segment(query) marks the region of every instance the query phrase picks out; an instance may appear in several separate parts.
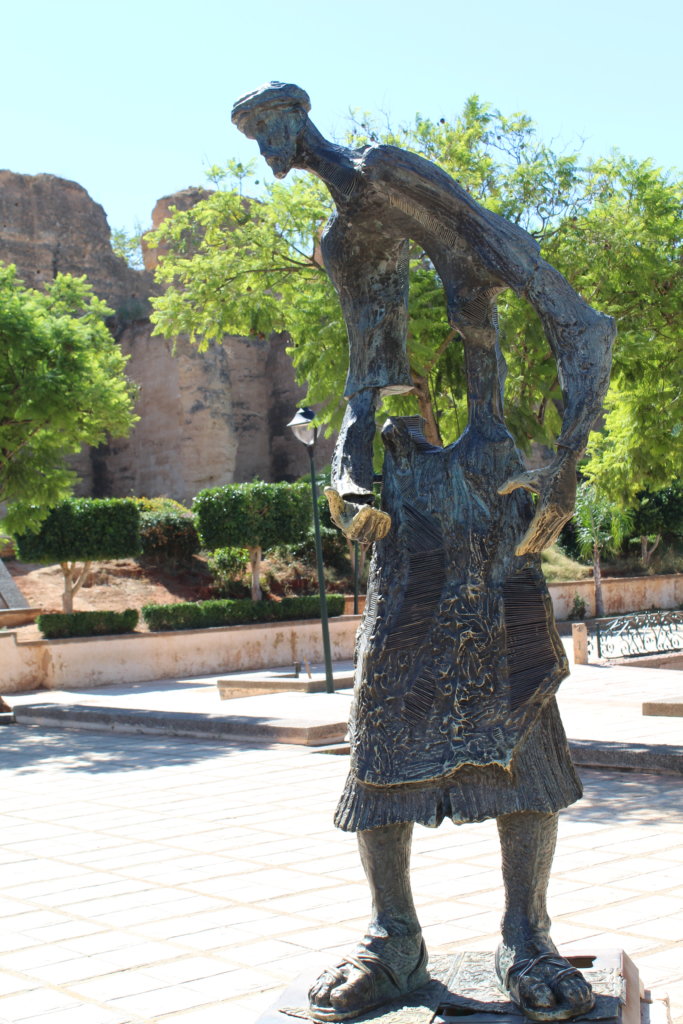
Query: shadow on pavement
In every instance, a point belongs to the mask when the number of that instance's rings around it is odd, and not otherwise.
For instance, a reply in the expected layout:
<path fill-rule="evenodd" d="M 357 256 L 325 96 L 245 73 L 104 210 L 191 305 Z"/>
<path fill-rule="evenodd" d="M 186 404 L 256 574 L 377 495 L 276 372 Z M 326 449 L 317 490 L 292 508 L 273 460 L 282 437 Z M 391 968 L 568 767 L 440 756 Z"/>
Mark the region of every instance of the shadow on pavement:
<path fill-rule="evenodd" d="M 655 827 L 660 818 L 672 822 L 683 822 L 683 776 L 613 770 L 583 769 L 579 771 L 584 787 L 584 796 L 579 802 L 561 812 L 562 818 L 605 822 L 609 821 L 650 823 Z"/>
<path fill-rule="evenodd" d="M 248 750 L 265 751 L 276 745 L 267 742 L 230 740 L 199 742 L 193 739 L 177 737 L 168 738 L 141 734 L 114 734 L 91 731 L 49 731 L 36 726 L 10 725 L 0 728 L 0 769 L 12 770 L 17 774 L 56 770 L 88 773 L 145 770 L 167 766 L 175 766 L 219 759 L 241 754 Z"/>

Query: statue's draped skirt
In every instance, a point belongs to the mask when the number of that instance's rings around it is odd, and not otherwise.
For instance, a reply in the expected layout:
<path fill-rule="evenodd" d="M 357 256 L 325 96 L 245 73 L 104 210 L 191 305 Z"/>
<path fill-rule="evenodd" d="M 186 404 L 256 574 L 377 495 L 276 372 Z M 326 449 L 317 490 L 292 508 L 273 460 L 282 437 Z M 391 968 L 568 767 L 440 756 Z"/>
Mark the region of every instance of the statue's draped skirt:
<path fill-rule="evenodd" d="M 524 467 L 511 438 L 501 423 L 471 424 L 459 441 L 443 450 L 425 443 L 416 417 L 391 420 L 383 432 L 386 454 L 383 475 L 383 507 L 392 517 L 392 531 L 374 547 L 366 607 L 357 640 L 354 698 L 350 723 L 351 769 L 334 821 L 343 830 L 353 831 L 410 821 L 436 827 L 446 816 L 457 822 L 475 821 L 517 811 L 556 811 L 578 799 L 582 791 L 572 765 L 554 695 L 568 668 L 538 556 L 516 557 L 514 551 L 534 513 L 530 497 L 520 489 L 507 496 L 498 496 L 497 487 Z"/>

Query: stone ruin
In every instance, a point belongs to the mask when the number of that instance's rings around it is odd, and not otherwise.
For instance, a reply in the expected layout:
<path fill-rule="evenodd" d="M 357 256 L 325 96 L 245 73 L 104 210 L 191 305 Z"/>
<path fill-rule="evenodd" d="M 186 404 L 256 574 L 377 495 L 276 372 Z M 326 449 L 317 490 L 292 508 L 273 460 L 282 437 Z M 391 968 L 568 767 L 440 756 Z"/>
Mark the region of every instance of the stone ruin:
<path fill-rule="evenodd" d="M 141 418 L 128 438 L 111 439 L 108 444 L 83 450 L 72 463 L 81 480 L 78 493 L 89 497 L 169 496 L 187 505 L 201 488 L 254 479 L 292 480 L 309 471 L 307 453 L 285 426 L 304 399 L 305 389 L 296 384 L 291 361 L 285 350 L 289 340 L 286 334 L 275 334 L 266 339 L 227 336 L 203 353 L 181 338 L 173 354 L 172 341 L 151 336 L 150 297 L 159 292 L 153 276 L 157 253 L 151 250 L 144 252 L 145 270 L 131 269 L 112 249 L 105 212 L 79 184 L 47 174 L 25 175 L 0 170 L 0 261 L 17 265 L 18 274 L 28 287 L 39 288 L 59 272 L 87 276 L 95 291 L 115 312 L 111 328 L 123 351 L 130 356 L 127 372 L 140 388 L 136 411 Z M 208 194 L 192 187 L 158 200 L 152 215 L 155 228 L 168 216 L 171 205 L 186 210 Z M 319 463 L 330 459 L 332 441 L 322 441 Z"/>

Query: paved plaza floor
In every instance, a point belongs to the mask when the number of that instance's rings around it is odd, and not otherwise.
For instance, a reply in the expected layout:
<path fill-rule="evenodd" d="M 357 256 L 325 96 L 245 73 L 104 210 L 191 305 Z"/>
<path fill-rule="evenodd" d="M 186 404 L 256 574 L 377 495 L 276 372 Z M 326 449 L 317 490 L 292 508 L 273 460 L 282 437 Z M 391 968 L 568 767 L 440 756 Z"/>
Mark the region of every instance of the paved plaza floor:
<path fill-rule="evenodd" d="M 347 757 L 303 747 L 232 740 L 209 741 L 13 725 L 0 728 L 2 796 L 0 975 L 0 1019 L 17 1024 L 252 1024 L 293 978 L 331 963 L 360 936 L 370 905 L 353 837 L 333 829 L 332 814 L 348 767 Z M 636 963 L 646 987 L 670 994 L 673 1020 L 683 1023 L 683 775 L 594 770 L 582 768 L 586 796 L 563 814 L 549 900 L 555 938 L 566 952 L 623 948 Z M 458 827 L 416 828 L 413 861 L 415 896 L 430 951 L 495 949 L 503 900 L 495 822 Z M 575 732 L 630 740 L 641 727 L 643 742 L 678 744 L 683 730 L 680 720 L 638 719 L 639 701 L 683 690 L 683 673 L 624 669 L 578 669 L 564 687 L 563 712 L 571 738 Z"/>

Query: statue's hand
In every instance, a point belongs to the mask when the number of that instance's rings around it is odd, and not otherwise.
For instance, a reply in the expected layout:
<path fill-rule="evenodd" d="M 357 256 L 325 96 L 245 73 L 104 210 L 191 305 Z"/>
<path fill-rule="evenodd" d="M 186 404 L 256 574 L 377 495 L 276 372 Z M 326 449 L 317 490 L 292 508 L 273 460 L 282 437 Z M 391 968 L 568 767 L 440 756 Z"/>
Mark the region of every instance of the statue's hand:
<path fill-rule="evenodd" d="M 527 531 L 516 549 L 517 556 L 539 553 L 554 543 L 563 527 L 573 514 L 576 494 L 576 472 L 577 454 L 567 449 L 560 449 L 554 460 L 546 467 L 521 473 L 507 480 L 499 489 L 498 493 L 505 495 L 520 487 L 539 496 L 534 517 Z"/>
<path fill-rule="evenodd" d="M 365 543 L 371 543 L 386 536 L 391 526 L 391 518 L 388 514 L 369 505 L 345 501 L 337 491 L 331 488 L 326 488 L 325 493 L 328 503 L 332 520 L 344 533 L 350 540 Z"/>

